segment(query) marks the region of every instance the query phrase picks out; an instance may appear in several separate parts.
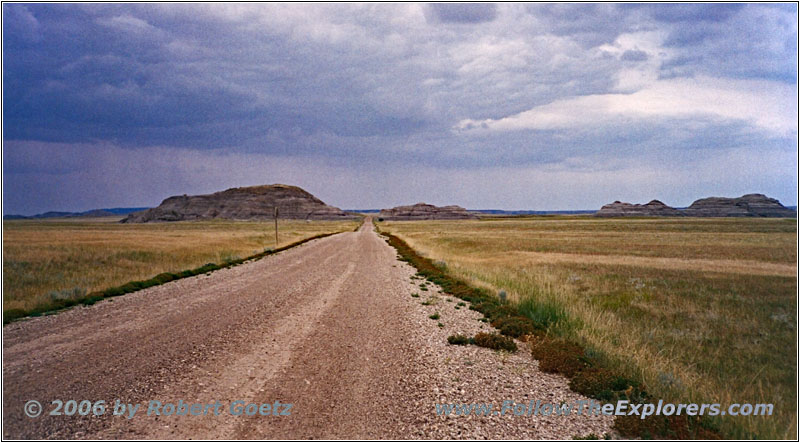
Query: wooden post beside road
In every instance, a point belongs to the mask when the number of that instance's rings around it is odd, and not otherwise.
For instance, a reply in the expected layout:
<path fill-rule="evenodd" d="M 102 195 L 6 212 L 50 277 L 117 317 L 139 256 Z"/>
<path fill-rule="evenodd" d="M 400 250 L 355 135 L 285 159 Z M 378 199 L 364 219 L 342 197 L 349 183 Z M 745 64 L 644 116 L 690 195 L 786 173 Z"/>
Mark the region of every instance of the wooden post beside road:
<path fill-rule="evenodd" d="M 277 206 L 276 205 L 274 212 L 275 233 L 275 248 L 277 251 L 278 245 L 278 219 L 279 211 Z"/>

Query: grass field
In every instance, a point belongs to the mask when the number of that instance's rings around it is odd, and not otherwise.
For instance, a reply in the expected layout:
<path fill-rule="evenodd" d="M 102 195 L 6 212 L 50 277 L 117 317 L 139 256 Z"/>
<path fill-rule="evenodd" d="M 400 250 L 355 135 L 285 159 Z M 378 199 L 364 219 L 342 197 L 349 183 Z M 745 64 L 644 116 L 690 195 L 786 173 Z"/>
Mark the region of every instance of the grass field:
<path fill-rule="evenodd" d="M 468 221 L 382 222 L 379 227 L 405 240 L 415 250 L 432 259 L 445 261 L 448 271 L 478 286 L 506 291 L 512 300 L 544 306 L 564 317 L 551 327 L 551 334 L 571 339 L 604 356 L 617 371 L 645 382 L 648 392 L 666 401 L 693 401 L 728 405 L 734 403 L 774 403 L 773 417 L 727 417 L 714 419 L 725 437 L 796 438 L 796 386 L 797 292 L 796 220 L 776 219 L 597 219 L 590 217 L 535 217 Z"/>
<path fill-rule="evenodd" d="M 211 263 L 222 263 L 250 256 L 276 246 L 273 222 L 249 222 L 215 221 L 138 224 L 119 224 L 116 217 L 84 220 L 64 219 L 3 221 L 3 310 L 19 309 L 28 310 L 61 294 L 84 293 L 101 290 L 131 281 L 148 279 L 163 272 L 177 272 Z M 279 247 L 319 234 L 355 229 L 359 222 L 279 220 Z"/>

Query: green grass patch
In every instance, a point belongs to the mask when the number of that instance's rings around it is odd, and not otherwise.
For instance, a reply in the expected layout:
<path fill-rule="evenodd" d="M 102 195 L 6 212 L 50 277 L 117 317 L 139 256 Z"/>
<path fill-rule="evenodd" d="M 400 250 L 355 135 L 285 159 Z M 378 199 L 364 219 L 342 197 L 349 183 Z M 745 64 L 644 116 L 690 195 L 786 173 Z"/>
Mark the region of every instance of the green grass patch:
<path fill-rule="evenodd" d="M 530 319 L 536 329 L 546 330 L 560 322 L 565 322 L 567 318 L 567 314 L 562 306 L 555 302 L 549 301 L 544 301 L 535 297 L 528 296 L 524 298 L 518 303 L 517 308 L 521 315 Z"/>

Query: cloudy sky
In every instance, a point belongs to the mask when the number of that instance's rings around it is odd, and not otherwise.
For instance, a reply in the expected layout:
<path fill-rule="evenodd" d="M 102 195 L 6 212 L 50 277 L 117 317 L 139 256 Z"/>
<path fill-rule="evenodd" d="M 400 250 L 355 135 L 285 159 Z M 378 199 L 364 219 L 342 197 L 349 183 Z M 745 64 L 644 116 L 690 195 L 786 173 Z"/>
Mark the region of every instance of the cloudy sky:
<path fill-rule="evenodd" d="M 207 193 L 237 186 L 280 183 L 299 185 L 328 203 L 343 208 L 379 208 L 421 201 L 477 208 L 528 209 L 593 209 L 615 200 L 643 203 L 655 197 L 673 206 L 686 206 L 699 197 L 764 193 L 788 205 L 797 204 L 797 5 L 793 4 L 169 4 L 3 4 L 3 8 L 3 210 L 5 214 L 125 206 L 154 206 L 169 195 Z"/>

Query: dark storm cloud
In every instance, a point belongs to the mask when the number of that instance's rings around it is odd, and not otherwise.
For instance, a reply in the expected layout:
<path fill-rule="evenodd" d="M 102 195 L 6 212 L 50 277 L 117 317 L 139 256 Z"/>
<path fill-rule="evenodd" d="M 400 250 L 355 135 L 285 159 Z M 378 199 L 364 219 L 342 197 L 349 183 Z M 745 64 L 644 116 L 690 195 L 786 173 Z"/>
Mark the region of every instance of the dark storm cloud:
<path fill-rule="evenodd" d="M 612 42 L 621 34 L 637 27 L 638 23 L 627 14 L 621 12 L 614 4 L 594 3 L 533 3 L 526 5 L 526 10 L 532 15 L 538 19 L 537 24 L 547 31 L 556 35 L 567 36 L 579 42 L 582 46 L 593 47 Z"/>
<path fill-rule="evenodd" d="M 493 21 L 496 17 L 497 13 L 495 4 L 485 3 L 434 3 L 429 5 L 435 19 L 440 22 L 445 23 L 480 23 Z"/>
<path fill-rule="evenodd" d="M 334 182 L 339 206 L 362 206 L 360 189 L 369 188 L 399 204 L 403 189 L 423 198 L 423 184 L 438 190 L 441 203 L 462 194 L 454 183 L 479 171 L 485 179 L 513 187 L 513 174 L 544 174 L 543 169 L 585 174 L 606 174 L 616 164 L 636 165 L 638 173 L 667 157 L 691 162 L 700 145 L 706 158 L 719 158 L 730 149 L 742 149 L 736 159 L 746 166 L 759 148 L 780 153 L 793 152 L 796 136 L 783 113 L 754 122 L 747 110 L 751 95 L 779 96 L 775 91 L 796 90 L 797 10 L 785 5 L 717 4 L 640 5 L 582 4 L 13 4 L 3 4 L 4 192 L 20 195 L 7 210 L 29 211 L 152 204 L 173 193 L 210 192 L 226 186 L 286 181 L 326 190 L 325 182 Z M 675 103 L 688 114 L 659 113 L 630 99 L 639 90 L 670 98 L 676 91 L 659 89 L 669 79 L 678 79 L 698 93 L 725 97 L 729 106 L 707 107 L 702 100 Z M 580 101 L 604 96 L 603 106 L 623 111 L 606 118 Z M 546 107 L 510 130 L 482 121 L 498 122 Z M 745 96 L 725 82 L 731 78 L 753 80 Z M 80 199 L 81 208 L 52 207 L 52 202 Z M 521 187 L 505 205 L 525 206 Z M 95 182 L 93 194 L 77 197 L 85 184 Z M 134 175 L 141 189 L 125 199 Z M 779 176 L 797 175 L 788 164 Z M 780 192 L 792 195 L 793 182 Z M 535 183 L 516 175 L 520 185 Z"/>
<path fill-rule="evenodd" d="M 620 8 L 627 9 L 635 9 L 647 11 L 655 20 L 668 23 L 685 22 L 697 23 L 700 22 L 720 22 L 726 20 L 743 9 L 747 5 L 732 3 L 720 3 L 716 4 L 710 3 L 703 4 L 679 3 L 665 3 L 663 4 L 623 4 Z"/>
<path fill-rule="evenodd" d="M 169 144 L 181 146 L 210 147 L 237 145 L 258 136 L 266 128 L 299 128 L 305 131 L 327 131 L 341 135 L 395 134 L 419 129 L 423 120 L 412 115 L 396 115 L 363 102 L 347 57 L 321 52 L 307 55 L 312 48 L 266 34 L 254 39 L 252 34 L 223 23 L 212 28 L 198 25 L 184 27 L 185 19 L 171 18 L 151 22 L 133 15 L 148 9 L 137 8 L 107 8 L 87 14 L 84 9 L 58 5 L 37 5 L 30 12 L 38 15 L 44 33 L 39 44 L 9 41 L 5 49 L 7 63 L 5 107 L 8 139 L 38 139 L 54 141 L 77 141 L 88 138 L 113 139 L 125 144 Z"/>
<path fill-rule="evenodd" d="M 665 64 L 664 75 L 685 76 L 699 73 L 740 78 L 767 78 L 794 83 L 796 78 L 797 54 L 797 11 L 782 5 L 756 5 L 750 4 L 720 5 L 709 4 L 693 13 L 684 6 L 677 11 L 664 43 L 666 47 L 676 48 L 680 53 L 675 59 Z"/>

